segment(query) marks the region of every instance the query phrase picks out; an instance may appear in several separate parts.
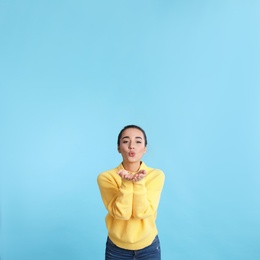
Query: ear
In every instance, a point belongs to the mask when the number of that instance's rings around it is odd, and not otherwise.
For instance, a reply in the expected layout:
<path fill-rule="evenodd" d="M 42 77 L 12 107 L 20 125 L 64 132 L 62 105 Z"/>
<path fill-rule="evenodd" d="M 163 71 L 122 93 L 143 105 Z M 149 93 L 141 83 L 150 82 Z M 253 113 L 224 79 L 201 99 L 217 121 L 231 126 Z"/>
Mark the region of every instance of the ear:
<path fill-rule="evenodd" d="M 118 145 L 117 149 L 119 153 L 121 153 L 120 148 Z"/>
<path fill-rule="evenodd" d="M 147 147 L 144 148 L 144 153 L 146 153 L 147 149 Z"/>

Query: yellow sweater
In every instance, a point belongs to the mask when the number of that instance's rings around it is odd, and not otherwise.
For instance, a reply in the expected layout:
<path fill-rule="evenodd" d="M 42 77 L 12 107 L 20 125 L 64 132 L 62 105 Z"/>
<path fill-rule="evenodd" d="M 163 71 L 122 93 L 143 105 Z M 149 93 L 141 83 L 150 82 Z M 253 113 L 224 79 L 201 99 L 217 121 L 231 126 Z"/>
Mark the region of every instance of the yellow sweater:
<path fill-rule="evenodd" d="M 142 162 L 140 170 L 146 170 L 146 177 L 140 181 L 133 183 L 132 181 L 124 180 L 117 174 L 117 170 L 124 169 L 122 163 L 118 167 L 100 174 L 97 179 L 102 199 L 107 210 L 106 223 L 109 237 L 118 247 L 130 250 L 136 250 L 144 248 L 151 244 L 158 232 L 155 223 L 160 196 L 164 183 L 164 173 L 160 170 L 148 167 Z"/>

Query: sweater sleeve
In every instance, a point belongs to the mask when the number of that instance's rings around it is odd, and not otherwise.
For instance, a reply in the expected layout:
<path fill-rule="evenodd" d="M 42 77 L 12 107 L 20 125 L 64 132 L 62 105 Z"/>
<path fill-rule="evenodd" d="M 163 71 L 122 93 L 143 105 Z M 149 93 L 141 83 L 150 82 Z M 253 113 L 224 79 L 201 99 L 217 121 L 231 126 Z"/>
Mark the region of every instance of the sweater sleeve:
<path fill-rule="evenodd" d="M 161 192 L 164 184 L 164 179 L 165 177 L 162 171 L 156 170 L 156 174 L 146 185 L 145 179 L 142 180 L 138 182 L 134 183 L 133 194 L 133 216 L 136 218 L 143 219 L 155 214 L 157 210 L 159 204 Z"/>
<path fill-rule="evenodd" d="M 133 193 L 133 183 L 130 181 L 122 180 L 120 187 L 115 179 L 108 175 L 104 174 L 100 174 L 98 177 L 98 184 L 103 202 L 110 215 L 112 215 L 115 219 L 126 220 L 130 219 L 132 215 Z"/>

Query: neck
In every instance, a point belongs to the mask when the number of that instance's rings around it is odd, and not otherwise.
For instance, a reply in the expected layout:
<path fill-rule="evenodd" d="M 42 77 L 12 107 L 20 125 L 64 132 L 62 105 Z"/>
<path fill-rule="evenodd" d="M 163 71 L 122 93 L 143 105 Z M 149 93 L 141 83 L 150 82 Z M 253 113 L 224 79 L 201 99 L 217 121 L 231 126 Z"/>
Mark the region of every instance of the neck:
<path fill-rule="evenodd" d="M 138 162 L 133 163 L 125 162 L 122 163 L 124 167 L 124 169 L 130 172 L 137 172 L 139 170 L 141 163 L 140 161 Z"/>

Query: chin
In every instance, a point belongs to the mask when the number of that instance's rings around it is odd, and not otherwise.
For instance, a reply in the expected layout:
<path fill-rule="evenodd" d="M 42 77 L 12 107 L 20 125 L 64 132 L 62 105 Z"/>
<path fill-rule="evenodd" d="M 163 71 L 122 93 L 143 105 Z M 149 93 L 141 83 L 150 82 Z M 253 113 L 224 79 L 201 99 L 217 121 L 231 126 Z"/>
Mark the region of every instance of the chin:
<path fill-rule="evenodd" d="M 137 163 L 142 161 L 139 159 L 129 159 L 128 161 L 131 163 Z"/>

